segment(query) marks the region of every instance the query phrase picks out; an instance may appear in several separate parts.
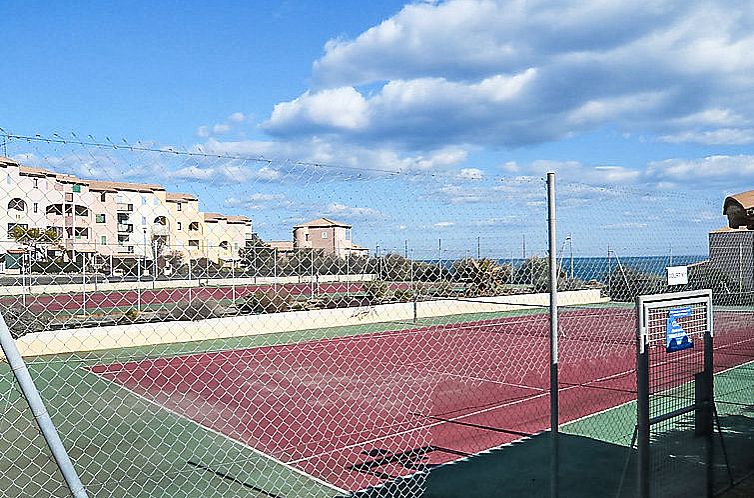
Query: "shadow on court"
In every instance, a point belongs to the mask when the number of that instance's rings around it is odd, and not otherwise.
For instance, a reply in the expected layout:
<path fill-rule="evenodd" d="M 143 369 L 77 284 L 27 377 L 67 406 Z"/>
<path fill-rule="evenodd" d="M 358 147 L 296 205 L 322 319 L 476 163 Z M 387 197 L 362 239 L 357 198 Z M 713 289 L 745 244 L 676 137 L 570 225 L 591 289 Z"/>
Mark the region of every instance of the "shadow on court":
<path fill-rule="evenodd" d="M 550 440 L 547 432 L 452 464 L 439 466 L 409 478 L 399 479 L 383 486 L 351 494 L 350 498 L 384 498 L 398 496 L 418 496 L 433 498 L 550 497 Z M 560 433 L 560 497 L 636 497 L 636 451 L 623 446 L 581 436 Z M 700 446 L 701 440 L 693 436 L 693 428 L 679 426 L 652 440 L 654 462 L 662 468 L 666 462 L 673 461 L 673 470 L 679 472 L 654 488 L 661 491 L 661 496 L 691 497 L 703 492 L 704 461 L 699 459 L 699 452 L 689 450 Z M 751 416 L 729 415 L 720 417 L 731 474 L 725 465 L 719 436 L 715 434 L 715 490 L 719 493 L 730 488 L 731 480 L 739 481 L 754 470 L 754 421 Z"/>

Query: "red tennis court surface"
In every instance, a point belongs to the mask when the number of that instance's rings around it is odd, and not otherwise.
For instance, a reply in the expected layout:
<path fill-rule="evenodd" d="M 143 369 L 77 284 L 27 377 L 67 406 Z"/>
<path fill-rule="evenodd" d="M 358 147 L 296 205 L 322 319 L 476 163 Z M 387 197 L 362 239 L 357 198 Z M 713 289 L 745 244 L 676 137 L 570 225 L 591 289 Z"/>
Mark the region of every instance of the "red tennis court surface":
<path fill-rule="evenodd" d="M 257 450 L 343 490 L 357 490 L 437 464 L 453 461 L 547 429 L 549 425 L 547 314 L 538 314 L 349 336 L 341 338 L 95 366 L 92 371 L 181 416 Z M 622 309 L 568 311 L 561 313 L 560 370 L 560 422 L 567 422 L 635 399 L 634 311 Z M 750 314 L 745 322 L 730 321 L 723 342 L 750 335 L 752 324 Z"/>

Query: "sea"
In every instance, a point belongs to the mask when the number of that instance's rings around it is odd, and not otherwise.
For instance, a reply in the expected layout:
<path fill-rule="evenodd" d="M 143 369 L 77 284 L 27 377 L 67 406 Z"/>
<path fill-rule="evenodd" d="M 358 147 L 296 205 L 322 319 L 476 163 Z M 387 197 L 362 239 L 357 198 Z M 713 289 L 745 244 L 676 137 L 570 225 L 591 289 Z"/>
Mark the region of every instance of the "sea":
<path fill-rule="evenodd" d="M 624 268 L 631 268 L 644 273 L 662 276 L 666 275 L 666 266 L 685 266 L 707 260 L 709 256 L 703 255 L 681 255 L 673 256 L 666 255 L 660 256 L 595 257 L 573 257 L 573 277 L 583 281 L 595 280 L 604 283 L 608 274 L 620 265 Z M 526 260 L 518 258 L 511 259 L 501 259 L 497 261 L 501 264 L 510 264 L 515 268 L 520 267 Z M 565 257 L 558 261 L 564 272 L 571 277 L 571 258 Z M 427 260 L 425 262 L 439 264 L 450 269 L 455 260 L 447 260 Z"/>

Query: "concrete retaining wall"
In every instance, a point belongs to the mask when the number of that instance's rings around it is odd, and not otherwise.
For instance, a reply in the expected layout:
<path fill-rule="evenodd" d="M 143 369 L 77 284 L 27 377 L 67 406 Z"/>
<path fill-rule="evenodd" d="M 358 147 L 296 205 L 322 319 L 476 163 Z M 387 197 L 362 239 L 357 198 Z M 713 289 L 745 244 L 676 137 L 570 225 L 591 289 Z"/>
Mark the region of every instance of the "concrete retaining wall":
<path fill-rule="evenodd" d="M 50 331 L 29 334 L 18 339 L 17 343 L 22 355 L 33 356 L 185 342 L 331 327 L 368 324 L 398 320 L 412 320 L 414 315 L 413 303 L 399 303 L 366 307 L 305 311 L 221 318 L 195 321 L 181 321 Z M 529 309 L 533 306 L 547 307 L 549 303 L 549 294 L 522 295 L 456 300 L 442 300 L 417 303 L 417 316 L 423 318 L 479 312 L 496 312 Z M 579 305 L 604 302 L 599 290 L 566 291 L 559 294 L 559 303 L 563 305 Z"/>
<path fill-rule="evenodd" d="M 125 291 L 134 290 L 138 288 L 151 290 L 152 289 L 184 288 L 204 286 L 219 286 L 246 285 L 311 283 L 310 276 L 292 276 L 290 277 L 263 277 L 216 279 L 203 279 L 159 281 L 100 283 L 87 283 L 86 288 L 87 292 L 104 291 Z M 16 295 L 81 293 L 83 288 L 81 284 L 61 285 L 4 286 L 0 286 L 0 296 L 11 296 Z M 376 278 L 376 274 L 357 274 L 355 275 L 321 275 L 315 280 L 321 283 L 336 282 L 353 282 L 370 281 Z"/>

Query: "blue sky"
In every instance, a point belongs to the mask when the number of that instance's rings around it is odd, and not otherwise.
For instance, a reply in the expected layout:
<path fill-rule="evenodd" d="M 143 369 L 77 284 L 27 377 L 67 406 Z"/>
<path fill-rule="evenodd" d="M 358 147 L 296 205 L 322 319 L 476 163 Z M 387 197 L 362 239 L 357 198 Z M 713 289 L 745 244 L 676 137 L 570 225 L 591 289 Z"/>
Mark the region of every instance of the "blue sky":
<path fill-rule="evenodd" d="M 405 241 L 421 256 L 433 256 L 441 238 L 450 257 L 476 251 L 476 237 L 482 237 L 488 255 L 516 254 L 523 234 L 528 232 L 532 250 L 544 251 L 542 189 L 536 182 L 547 170 L 557 171 L 562 188 L 562 234 L 572 233 L 577 255 L 602 254 L 607 243 L 627 254 L 704 252 L 707 231 L 726 223 L 720 212 L 723 195 L 754 187 L 754 8 L 745 2 L 647 1 L 638 8 L 636 2 L 595 0 L 582 2 L 457 0 L 442 2 L 152 2 L 51 4 L 47 2 L 4 2 L 3 47 L 0 110 L 0 128 L 21 135 L 91 136 L 244 157 L 267 158 L 270 162 L 172 158 L 99 151 L 83 164 L 65 146 L 47 150 L 43 145 L 17 143 L 8 151 L 38 165 L 56 166 L 81 175 L 133 181 L 148 180 L 201 195 L 204 209 L 251 215 L 264 239 L 288 238 L 291 224 L 325 214 L 354 224 L 354 238 L 365 246 L 402 249 Z M 347 166 L 348 170 L 296 166 L 297 161 Z M 402 172 L 385 178 L 374 169 Z"/>

